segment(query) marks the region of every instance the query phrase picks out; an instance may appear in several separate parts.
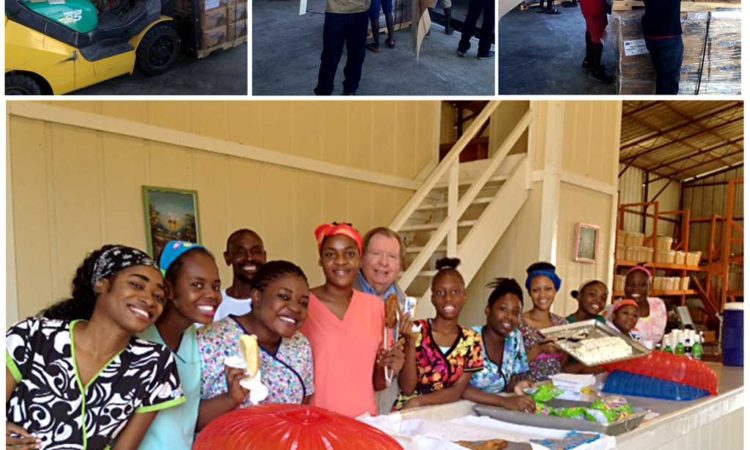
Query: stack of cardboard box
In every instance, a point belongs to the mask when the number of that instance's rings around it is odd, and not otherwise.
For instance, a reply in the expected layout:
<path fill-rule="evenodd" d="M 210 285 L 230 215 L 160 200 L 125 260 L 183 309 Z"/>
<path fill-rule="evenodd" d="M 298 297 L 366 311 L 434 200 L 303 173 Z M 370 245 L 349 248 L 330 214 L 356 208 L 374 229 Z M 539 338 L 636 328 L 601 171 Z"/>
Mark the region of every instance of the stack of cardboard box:
<path fill-rule="evenodd" d="M 682 12 L 683 43 L 685 48 L 681 73 L 680 94 L 714 94 L 739 95 L 741 86 L 741 10 L 714 10 L 707 8 L 703 10 Z M 617 90 L 619 94 L 653 94 L 655 90 L 655 74 L 649 53 L 646 48 L 641 25 L 643 10 L 637 10 L 616 12 L 613 16 L 613 27 L 617 46 L 616 57 Z"/>
<path fill-rule="evenodd" d="M 175 8 L 177 15 L 185 19 L 185 22 L 199 24 L 199 29 L 194 29 L 195 38 L 194 43 L 194 51 L 199 58 L 206 56 L 214 50 L 230 48 L 245 43 L 247 34 L 247 0 L 177 0 Z"/>

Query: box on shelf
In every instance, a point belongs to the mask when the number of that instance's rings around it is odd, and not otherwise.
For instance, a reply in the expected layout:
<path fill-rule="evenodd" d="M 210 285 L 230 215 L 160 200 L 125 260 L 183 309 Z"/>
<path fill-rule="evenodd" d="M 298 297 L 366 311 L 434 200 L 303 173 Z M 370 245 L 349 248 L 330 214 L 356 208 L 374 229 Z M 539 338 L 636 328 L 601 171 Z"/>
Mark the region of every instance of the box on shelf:
<path fill-rule="evenodd" d="M 684 265 L 686 260 L 686 253 L 682 251 L 676 251 L 675 254 L 675 259 L 674 264 Z"/>
<path fill-rule="evenodd" d="M 614 291 L 624 291 L 625 284 L 625 280 L 626 276 L 624 275 L 615 275 L 614 278 Z"/>
<path fill-rule="evenodd" d="M 682 290 L 684 291 L 689 289 L 689 286 L 690 278 L 686 276 L 687 277 L 681 277 L 680 280 L 680 290 Z"/>
<path fill-rule="evenodd" d="M 656 242 L 656 250 L 667 251 L 671 250 L 673 239 L 672 237 L 660 236 L 658 236 Z"/>
<path fill-rule="evenodd" d="M 691 266 L 698 266 L 700 262 L 701 255 L 701 251 L 696 251 L 694 252 L 688 252 L 686 255 L 686 265 Z"/>

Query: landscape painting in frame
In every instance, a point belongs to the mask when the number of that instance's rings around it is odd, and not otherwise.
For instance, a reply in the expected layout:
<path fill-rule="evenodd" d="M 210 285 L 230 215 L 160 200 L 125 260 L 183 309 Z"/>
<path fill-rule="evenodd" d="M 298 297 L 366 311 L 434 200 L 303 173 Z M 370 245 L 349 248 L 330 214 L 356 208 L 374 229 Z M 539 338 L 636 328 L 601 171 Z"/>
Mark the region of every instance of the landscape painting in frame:
<path fill-rule="evenodd" d="M 576 228 L 575 255 L 575 262 L 594 263 L 597 256 L 599 227 L 600 226 L 582 223 L 577 223 Z"/>
<path fill-rule="evenodd" d="M 196 243 L 200 243 L 200 234 L 198 218 L 198 200 L 196 191 L 146 186 L 142 186 L 148 252 L 154 259 L 158 259 L 166 243 L 172 240 L 181 240 Z"/>

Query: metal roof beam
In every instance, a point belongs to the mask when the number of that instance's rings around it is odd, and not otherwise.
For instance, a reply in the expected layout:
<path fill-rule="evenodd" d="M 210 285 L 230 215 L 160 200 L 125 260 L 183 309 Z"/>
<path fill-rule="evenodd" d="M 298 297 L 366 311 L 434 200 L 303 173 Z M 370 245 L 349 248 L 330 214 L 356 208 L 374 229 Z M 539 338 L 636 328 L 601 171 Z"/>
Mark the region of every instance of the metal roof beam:
<path fill-rule="evenodd" d="M 710 159 L 686 168 L 682 168 L 676 171 L 669 175 L 660 175 L 656 178 L 647 182 L 650 183 L 666 178 L 672 178 L 677 174 L 681 172 L 693 170 L 699 167 L 716 162 L 721 159 L 716 157 L 715 157 Z M 737 154 L 742 154 L 744 150 L 738 150 L 733 152 L 731 152 L 721 156 L 724 157 L 728 157 L 733 156 Z"/>

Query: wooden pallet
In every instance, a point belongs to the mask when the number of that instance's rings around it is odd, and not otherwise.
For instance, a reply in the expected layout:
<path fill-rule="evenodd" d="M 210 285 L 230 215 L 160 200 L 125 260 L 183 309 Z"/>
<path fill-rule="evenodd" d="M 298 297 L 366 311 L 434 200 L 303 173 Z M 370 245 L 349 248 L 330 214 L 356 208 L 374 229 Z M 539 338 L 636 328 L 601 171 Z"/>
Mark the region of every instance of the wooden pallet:
<path fill-rule="evenodd" d="M 246 42 L 247 40 L 247 34 L 236 39 L 231 41 L 227 41 L 205 49 L 201 49 L 195 50 L 195 56 L 199 59 L 204 58 L 213 52 L 217 50 L 224 50 L 236 47 Z"/>
<path fill-rule="evenodd" d="M 740 8 L 741 3 L 738 1 L 686 1 L 681 1 L 681 11 L 698 11 L 720 9 L 720 8 L 735 9 Z M 644 8 L 644 4 L 642 0 L 614 0 L 613 7 L 613 11 L 627 11 Z"/>

